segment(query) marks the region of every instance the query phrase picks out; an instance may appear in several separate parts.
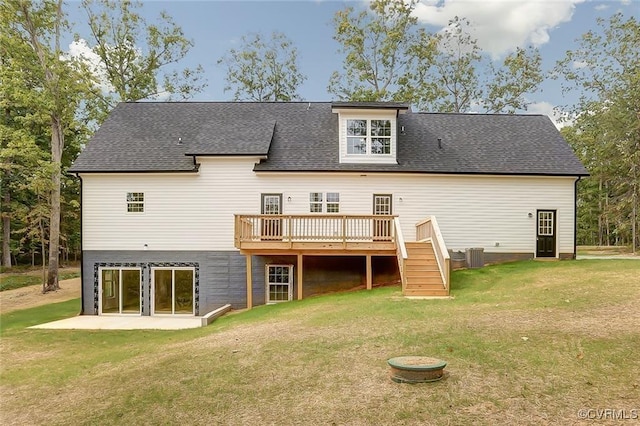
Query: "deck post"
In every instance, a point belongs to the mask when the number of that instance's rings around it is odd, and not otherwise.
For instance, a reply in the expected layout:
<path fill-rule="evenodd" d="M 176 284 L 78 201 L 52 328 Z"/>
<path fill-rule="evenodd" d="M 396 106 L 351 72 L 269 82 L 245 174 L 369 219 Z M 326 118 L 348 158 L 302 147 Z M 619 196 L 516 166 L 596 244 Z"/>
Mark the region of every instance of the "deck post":
<path fill-rule="evenodd" d="M 367 290 L 371 290 L 372 288 L 372 260 L 371 255 L 366 255 L 366 286 Z"/>
<path fill-rule="evenodd" d="M 297 256 L 297 267 L 298 265 L 297 272 L 297 300 L 302 300 L 303 298 L 303 256 L 300 252 Z"/>
<path fill-rule="evenodd" d="M 252 309 L 252 258 L 251 254 L 246 254 L 246 277 L 247 305 L 247 309 Z"/>

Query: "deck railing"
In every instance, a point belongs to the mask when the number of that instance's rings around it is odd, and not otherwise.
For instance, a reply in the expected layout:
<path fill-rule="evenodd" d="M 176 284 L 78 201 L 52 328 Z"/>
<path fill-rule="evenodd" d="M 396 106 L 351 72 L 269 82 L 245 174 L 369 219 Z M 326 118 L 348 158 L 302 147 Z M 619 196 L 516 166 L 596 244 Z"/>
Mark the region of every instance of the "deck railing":
<path fill-rule="evenodd" d="M 431 240 L 437 263 L 439 267 L 445 288 L 449 289 L 450 279 L 450 256 L 447 249 L 435 216 L 432 216 L 416 224 L 416 240 L 418 241 Z"/>
<path fill-rule="evenodd" d="M 240 247 L 243 242 L 277 241 L 290 242 L 358 242 L 376 241 L 383 242 L 395 242 L 396 234 L 393 215 L 310 215 L 235 215 L 235 239 L 236 247 Z"/>

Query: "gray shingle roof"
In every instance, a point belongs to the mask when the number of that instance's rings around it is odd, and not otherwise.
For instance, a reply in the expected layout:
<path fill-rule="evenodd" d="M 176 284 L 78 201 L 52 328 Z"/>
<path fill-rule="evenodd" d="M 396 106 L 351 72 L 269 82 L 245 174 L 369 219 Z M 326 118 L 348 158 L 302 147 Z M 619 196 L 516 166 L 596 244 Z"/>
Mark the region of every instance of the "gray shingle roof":
<path fill-rule="evenodd" d="M 586 171 L 548 117 L 540 115 L 505 115 L 406 113 L 398 116 L 398 126 L 404 126 L 404 134 L 398 132 L 397 164 L 340 164 L 338 150 L 338 115 L 331 112 L 332 102 L 257 103 L 247 102 L 185 102 L 181 103 L 125 103 L 117 106 L 80 155 L 71 169 L 72 172 L 165 171 L 195 171 L 192 155 L 269 155 L 255 167 L 256 171 L 393 172 L 545 175 L 588 175 Z M 439 149 L 438 137 L 443 145 Z"/>

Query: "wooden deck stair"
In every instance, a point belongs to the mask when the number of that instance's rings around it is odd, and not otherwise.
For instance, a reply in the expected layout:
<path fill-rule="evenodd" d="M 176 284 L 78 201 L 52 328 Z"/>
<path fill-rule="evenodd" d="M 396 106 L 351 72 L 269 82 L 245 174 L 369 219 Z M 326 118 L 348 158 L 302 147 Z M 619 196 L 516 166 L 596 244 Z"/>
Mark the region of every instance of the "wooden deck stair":
<path fill-rule="evenodd" d="M 431 242 L 405 242 L 408 256 L 405 263 L 406 286 L 404 292 L 404 296 L 449 296 L 449 291 L 445 286 L 442 278 Z"/>

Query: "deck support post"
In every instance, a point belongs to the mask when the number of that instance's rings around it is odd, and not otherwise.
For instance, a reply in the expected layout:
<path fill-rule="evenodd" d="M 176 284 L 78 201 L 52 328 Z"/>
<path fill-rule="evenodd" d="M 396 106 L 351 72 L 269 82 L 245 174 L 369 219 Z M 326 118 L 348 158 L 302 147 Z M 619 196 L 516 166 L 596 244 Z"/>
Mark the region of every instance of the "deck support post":
<path fill-rule="evenodd" d="M 300 252 L 297 256 L 297 267 L 298 265 L 297 272 L 297 300 L 302 300 L 303 298 L 303 256 Z"/>
<path fill-rule="evenodd" d="M 252 258 L 251 254 L 246 254 L 246 280 L 247 302 L 247 309 L 252 309 Z"/>
<path fill-rule="evenodd" d="M 372 260 L 371 255 L 366 255 L 366 286 L 367 290 L 371 290 L 372 288 Z"/>

